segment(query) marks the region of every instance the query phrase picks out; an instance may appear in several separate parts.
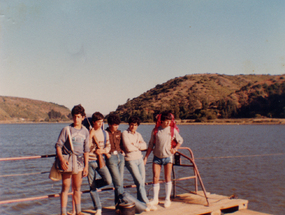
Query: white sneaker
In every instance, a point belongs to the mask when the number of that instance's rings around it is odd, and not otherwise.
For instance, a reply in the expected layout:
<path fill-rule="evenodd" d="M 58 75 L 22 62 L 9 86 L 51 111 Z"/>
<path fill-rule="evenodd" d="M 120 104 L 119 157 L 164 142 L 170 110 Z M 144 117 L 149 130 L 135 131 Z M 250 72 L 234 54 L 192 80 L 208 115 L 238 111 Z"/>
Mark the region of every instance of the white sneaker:
<path fill-rule="evenodd" d="M 95 214 L 96 215 L 102 215 L 102 210 L 100 209 L 98 209 Z"/>
<path fill-rule="evenodd" d="M 147 212 L 152 211 L 156 211 L 157 209 L 157 207 L 149 202 L 150 203 L 145 204 L 147 205 L 147 208 L 144 210 Z"/>
<path fill-rule="evenodd" d="M 158 205 L 158 198 L 157 200 L 153 200 L 148 203 L 148 204 L 153 205 L 153 206 Z"/>
<path fill-rule="evenodd" d="M 164 205 L 165 208 L 167 208 L 171 206 L 171 201 L 169 200 L 165 200 Z"/>

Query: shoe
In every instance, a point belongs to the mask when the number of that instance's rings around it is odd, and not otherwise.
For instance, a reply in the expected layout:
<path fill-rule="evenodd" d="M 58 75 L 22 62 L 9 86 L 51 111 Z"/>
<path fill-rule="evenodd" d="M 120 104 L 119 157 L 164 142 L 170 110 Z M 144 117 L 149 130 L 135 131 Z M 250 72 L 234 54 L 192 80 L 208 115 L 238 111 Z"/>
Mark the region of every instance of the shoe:
<path fill-rule="evenodd" d="M 152 203 L 147 203 L 146 206 L 147 204 L 147 208 L 144 210 L 147 212 L 152 211 L 156 211 L 157 209 L 157 207 L 156 206 L 151 204 Z"/>
<path fill-rule="evenodd" d="M 157 200 L 153 200 L 148 203 L 148 204 L 153 205 L 153 206 L 158 205 L 158 198 Z"/>
<path fill-rule="evenodd" d="M 102 210 L 100 209 L 98 209 L 95 214 L 96 215 L 102 215 Z"/>
<path fill-rule="evenodd" d="M 120 214 L 121 212 L 119 208 L 115 209 L 115 214 Z"/>
<path fill-rule="evenodd" d="M 165 208 L 167 208 L 171 206 L 171 201 L 169 200 L 165 200 L 164 205 Z"/>
<path fill-rule="evenodd" d="M 67 215 L 76 215 L 76 213 L 74 212 L 67 212 Z"/>

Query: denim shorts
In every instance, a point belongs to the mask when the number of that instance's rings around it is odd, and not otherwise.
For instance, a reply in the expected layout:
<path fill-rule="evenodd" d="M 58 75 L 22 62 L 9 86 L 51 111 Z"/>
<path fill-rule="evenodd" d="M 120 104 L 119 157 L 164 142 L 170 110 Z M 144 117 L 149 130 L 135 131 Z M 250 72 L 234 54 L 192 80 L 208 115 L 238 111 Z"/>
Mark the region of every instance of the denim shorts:
<path fill-rule="evenodd" d="M 164 158 L 159 158 L 155 156 L 153 158 L 153 163 L 160 165 L 165 165 L 169 163 L 173 163 L 173 156 L 168 157 Z"/>

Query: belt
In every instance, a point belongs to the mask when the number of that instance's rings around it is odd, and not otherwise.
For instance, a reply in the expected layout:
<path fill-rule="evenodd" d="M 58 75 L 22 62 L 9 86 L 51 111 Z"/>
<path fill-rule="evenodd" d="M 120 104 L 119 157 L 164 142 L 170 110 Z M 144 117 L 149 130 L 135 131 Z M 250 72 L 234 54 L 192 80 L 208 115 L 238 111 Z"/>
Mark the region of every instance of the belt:
<path fill-rule="evenodd" d="M 114 151 L 109 154 L 113 155 L 117 155 L 118 153 L 118 151 Z"/>

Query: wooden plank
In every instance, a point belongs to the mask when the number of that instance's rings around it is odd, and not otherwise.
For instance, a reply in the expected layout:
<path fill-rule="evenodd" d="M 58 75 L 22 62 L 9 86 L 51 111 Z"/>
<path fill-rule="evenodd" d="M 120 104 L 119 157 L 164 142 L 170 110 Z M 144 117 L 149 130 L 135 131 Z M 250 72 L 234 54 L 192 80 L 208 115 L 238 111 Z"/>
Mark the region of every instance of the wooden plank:
<path fill-rule="evenodd" d="M 270 214 L 264 213 L 251 210 L 247 209 L 243 210 L 240 210 L 232 214 L 235 215 L 272 215 Z"/>
<path fill-rule="evenodd" d="M 238 210 L 244 212 L 249 212 L 244 215 L 266 215 L 263 213 L 247 210 L 248 200 L 238 199 L 230 199 L 229 197 L 220 195 L 207 193 L 208 199 L 210 203 L 210 206 L 206 206 L 207 204 L 203 192 L 199 192 L 196 194 L 187 193 L 179 195 L 174 199 L 172 199 L 172 205 L 168 208 L 164 208 L 164 200 L 160 198 L 158 206 L 157 205 L 158 210 L 154 211 L 146 212 L 141 213 L 141 215 L 147 215 L 145 214 L 154 215 L 186 215 L 184 214 L 191 215 L 219 215 L 223 214 L 228 211 L 231 211 L 231 214 L 238 215 L 243 213 L 232 212 Z M 105 215 L 115 215 L 115 207 L 106 207 L 101 211 Z M 94 215 L 96 211 L 92 210 L 84 210 L 83 212 L 89 215 Z"/>

